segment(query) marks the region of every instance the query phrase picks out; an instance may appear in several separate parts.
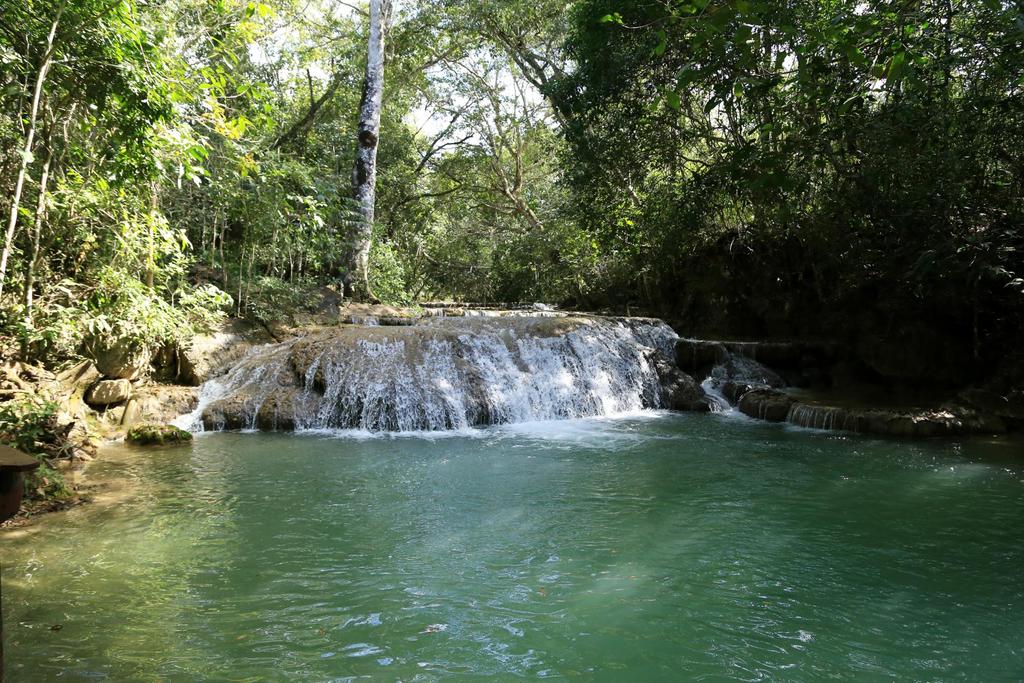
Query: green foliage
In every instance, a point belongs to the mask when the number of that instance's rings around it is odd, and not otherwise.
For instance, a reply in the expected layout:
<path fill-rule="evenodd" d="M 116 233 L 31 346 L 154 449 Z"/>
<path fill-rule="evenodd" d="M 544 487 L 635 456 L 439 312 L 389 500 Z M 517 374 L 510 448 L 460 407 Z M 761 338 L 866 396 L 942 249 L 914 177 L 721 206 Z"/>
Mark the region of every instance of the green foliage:
<path fill-rule="evenodd" d="M 61 501 L 73 498 L 75 494 L 62 473 L 43 462 L 38 469 L 27 474 L 24 482 L 26 498 L 30 500 Z"/>
<path fill-rule="evenodd" d="M 105 268 L 99 272 L 99 284 L 88 301 L 80 321 L 83 331 L 90 336 L 123 341 L 143 346 L 154 347 L 163 343 L 183 339 L 198 329 L 209 330 L 223 315 L 222 310 L 232 304 L 231 297 L 210 284 L 187 292 L 181 296 L 175 305 L 154 294 L 152 290 L 140 281 L 112 268 Z"/>
<path fill-rule="evenodd" d="M 38 444 L 49 439 L 58 408 L 57 404 L 35 395 L 25 395 L 27 396 L 0 403 L 0 442 L 26 453 L 34 454 L 39 452 Z"/>
<path fill-rule="evenodd" d="M 247 300 L 249 316 L 264 324 L 286 320 L 290 314 L 298 312 L 313 312 L 315 304 L 318 300 L 316 283 L 309 280 L 298 280 L 293 282 L 274 277 L 262 276 L 254 279 L 249 290 Z"/>
<path fill-rule="evenodd" d="M 232 305 L 232 298 L 211 284 L 176 292 L 177 298 L 173 303 L 159 295 L 137 279 L 110 267 L 98 270 L 96 286 L 87 288 L 72 282 L 64 282 L 37 312 L 33 327 L 19 329 L 19 336 L 28 341 L 36 356 L 55 359 L 74 357 L 89 339 L 103 339 L 107 342 L 125 342 L 132 346 L 158 347 L 166 343 L 182 340 L 197 332 L 212 329 Z"/>
<path fill-rule="evenodd" d="M 411 298 L 407 291 L 406 276 L 404 267 L 395 249 L 389 244 L 379 241 L 374 244 L 370 258 L 372 266 L 370 283 L 374 293 L 383 303 L 396 304 L 406 304 L 411 303 Z"/>
<path fill-rule="evenodd" d="M 41 463 L 40 467 L 25 478 L 25 492 L 28 499 L 49 500 L 59 500 L 71 497 L 73 493 L 61 473 L 50 466 L 45 458 L 59 445 L 54 442 L 58 404 L 39 396 L 31 395 L 0 403 L 0 442 L 21 451 L 35 456 Z"/>
<path fill-rule="evenodd" d="M 185 95 L 180 81 L 173 77 L 185 58 L 170 49 L 169 37 L 160 24 L 158 12 L 132 2 L 29 3 L 14 7 L 0 39 L 0 54 L 18 78 L 0 83 L 0 120 L 21 119 L 23 124 L 0 137 L 5 149 L 18 148 L 34 136 L 35 146 L 26 156 L 27 189 L 19 206 L 6 278 L 0 334 L 18 338 L 22 354 L 47 361 L 76 355 L 85 337 L 102 333 L 155 344 L 187 334 L 193 325 L 209 325 L 226 299 L 207 290 L 193 292 L 188 284 L 191 245 L 184 230 L 173 225 L 160 209 L 161 171 L 172 165 L 193 177 L 200 170 L 185 162 L 201 156 L 190 137 L 172 134 Z M 31 117 L 32 83 L 41 83 L 38 116 Z M 0 189 L 7 190 L 14 168 L 0 164 Z M 51 53 L 44 51 L 51 27 L 55 36 Z"/>
<path fill-rule="evenodd" d="M 691 328 L 753 335 L 838 334 L 872 342 L 908 318 L 979 353 L 986 347 L 996 354 L 1022 316 L 1022 302 L 1012 283 L 1019 274 L 1019 253 L 1024 246 L 1022 189 L 1024 34 L 1012 3 L 779 2 L 726 0 L 674 3 L 589 0 L 577 4 L 568 50 L 578 69 L 556 85 L 574 96 L 568 160 L 579 217 L 601 245 L 602 258 L 627 279 L 609 281 L 609 299 L 640 301 L 682 311 Z"/>
<path fill-rule="evenodd" d="M 436 297 L 490 301 L 545 300 L 590 308 L 639 306 L 670 312 L 692 328 L 736 334 L 881 336 L 907 318 L 959 343 L 967 355 L 995 354 L 1024 322 L 1020 254 L 1024 246 L 1024 37 L 1019 8 L 1008 2 L 745 0 L 532 0 L 417 0 L 398 7 L 388 42 L 371 275 L 375 295 L 394 304 Z M 47 361 L 76 354 L 90 335 L 156 346 L 214 322 L 227 310 L 268 322 L 309 308 L 344 278 L 356 219 L 351 201 L 355 122 L 366 55 L 366 17 L 324 0 L 116 2 L 14 2 L 0 28 L 0 197 L 11 198 L 23 159 L 27 178 L 16 221 L 0 314 L 0 344 Z M 33 84 L 46 75 L 28 151 Z M 48 29 L 60 18 L 49 72 L 44 73 Z"/>

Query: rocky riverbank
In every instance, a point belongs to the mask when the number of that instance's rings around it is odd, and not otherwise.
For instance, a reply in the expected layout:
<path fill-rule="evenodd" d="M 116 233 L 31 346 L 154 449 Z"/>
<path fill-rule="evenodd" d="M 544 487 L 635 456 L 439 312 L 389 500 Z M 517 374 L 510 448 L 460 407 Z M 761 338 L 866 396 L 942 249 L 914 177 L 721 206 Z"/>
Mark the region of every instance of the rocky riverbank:
<path fill-rule="evenodd" d="M 198 406 L 200 385 L 243 355 L 251 346 L 273 340 L 267 331 L 240 321 L 228 321 L 218 329 L 195 337 L 180 346 L 155 350 L 93 340 L 82 350 L 85 357 L 61 367 L 49 369 L 22 362 L 10 362 L 0 365 L 0 441 L 36 456 L 43 466 L 30 478 L 23 515 L 64 508 L 89 498 L 80 476 L 88 462 L 92 461 L 103 443 L 123 439 L 133 431 L 149 436 Z"/>
<path fill-rule="evenodd" d="M 865 385 L 855 361 L 837 345 L 802 342 L 739 342 L 680 339 L 676 351 L 677 365 L 699 376 L 708 376 L 706 384 L 748 417 L 774 422 L 786 422 L 800 427 L 901 437 L 927 437 L 972 434 L 1000 434 L 1024 428 L 1024 361 L 1009 358 L 1002 369 L 990 379 L 957 392 L 929 387 L 877 384 Z"/>
<path fill-rule="evenodd" d="M 1015 431 L 1024 425 L 1024 359 L 1010 357 L 996 376 L 950 395 L 926 392 L 911 404 L 894 401 L 885 387 L 875 387 L 872 401 L 849 401 L 856 370 L 837 345 L 802 342 L 742 342 L 680 339 L 659 320 L 562 313 L 546 307 L 497 308 L 438 305 L 409 308 L 353 305 L 328 307 L 314 314 L 265 327 L 234 320 L 183 345 L 155 350 L 93 341 L 79 361 L 52 370 L 21 362 L 0 365 L 0 439 L 41 458 L 43 463 L 36 510 L 75 501 L 74 473 L 95 457 L 100 443 L 124 438 L 132 429 L 158 443 L 177 436 L 161 427 L 202 407 L 201 418 L 208 428 L 293 429 L 303 427 L 351 427 L 394 430 L 453 429 L 503 422 L 574 417 L 645 408 L 703 412 L 733 407 L 750 417 L 804 427 L 904 437 L 923 437 Z M 221 392 L 200 406 L 200 386 L 214 377 Z M 68 485 L 47 480 L 47 472 L 67 475 Z"/>

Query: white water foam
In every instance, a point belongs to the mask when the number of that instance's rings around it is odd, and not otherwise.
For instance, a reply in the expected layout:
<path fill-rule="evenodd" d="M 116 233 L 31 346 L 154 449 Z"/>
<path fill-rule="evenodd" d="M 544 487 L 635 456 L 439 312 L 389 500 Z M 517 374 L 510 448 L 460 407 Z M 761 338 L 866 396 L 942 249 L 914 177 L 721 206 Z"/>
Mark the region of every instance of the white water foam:
<path fill-rule="evenodd" d="M 414 328 L 365 328 L 367 333 L 326 335 L 266 347 L 247 357 L 221 380 L 204 385 L 201 406 L 190 418 L 205 416 L 208 424 L 246 429 L 347 430 L 408 433 L 463 431 L 481 425 L 506 424 L 625 414 L 660 408 L 660 383 L 656 366 L 656 355 L 674 347 L 676 334 L 659 321 L 625 321 L 602 319 L 582 319 L 556 330 L 500 319 L 478 319 L 472 324 L 449 322 Z M 232 411 L 244 419 L 233 425 L 221 417 Z"/>

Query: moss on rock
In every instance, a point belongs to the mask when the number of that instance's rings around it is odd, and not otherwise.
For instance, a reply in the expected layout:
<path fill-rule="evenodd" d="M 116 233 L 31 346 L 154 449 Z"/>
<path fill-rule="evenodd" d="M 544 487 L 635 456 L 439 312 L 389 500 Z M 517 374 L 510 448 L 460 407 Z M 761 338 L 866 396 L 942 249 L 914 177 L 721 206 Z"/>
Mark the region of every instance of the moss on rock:
<path fill-rule="evenodd" d="M 193 439 L 192 433 L 170 425 L 142 424 L 131 428 L 126 435 L 126 440 L 130 443 L 137 445 L 156 445 L 177 444 L 189 442 Z"/>

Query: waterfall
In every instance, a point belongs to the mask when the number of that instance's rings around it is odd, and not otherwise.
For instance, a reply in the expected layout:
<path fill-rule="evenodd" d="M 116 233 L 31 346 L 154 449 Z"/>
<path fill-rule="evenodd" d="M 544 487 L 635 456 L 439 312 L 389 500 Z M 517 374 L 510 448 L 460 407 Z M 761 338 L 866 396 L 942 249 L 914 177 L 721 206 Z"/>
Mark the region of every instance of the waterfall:
<path fill-rule="evenodd" d="M 794 403 L 791 408 L 785 422 L 801 427 L 831 431 L 861 431 L 861 414 L 856 411 L 838 407 L 810 405 L 801 403 Z"/>
<path fill-rule="evenodd" d="M 398 432 L 455 430 L 484 425 L 609 415 L 661 407 L 658 359 L 670 358 L 677 336 L 661 321 L 581 317 L 510 317 L 428 318 L 411 327 L 344 326 L 258 349 L 233 367 L 227 375 L 203 388 L 202 424 L 211 429 L 357 429 Z"/>
<path fill-rule="evenodd" d="M 726 413 L 732 411 L 733 404 L 737 402 L 742 394 L 754 388 L 777 388 L 785 385 L 784 380 L 774 371 L 755 360 L 744 355 L 740 352 L 730 350 L 724 345 L 719 345 L 720 362 L 712 368 L 710 375 L 700 384 L 712 402 L 711 407 L 712 412 Z"/>
<path fill-rule="evenodd" d="M 700 384 L 707 397 L 709 402 L 710 413 L 727 413 L 733 410 L 731 403 L 725 395 L 721 392 L 719 384 L 712 377 L 708 377 Z"/>

